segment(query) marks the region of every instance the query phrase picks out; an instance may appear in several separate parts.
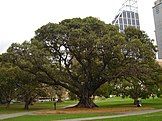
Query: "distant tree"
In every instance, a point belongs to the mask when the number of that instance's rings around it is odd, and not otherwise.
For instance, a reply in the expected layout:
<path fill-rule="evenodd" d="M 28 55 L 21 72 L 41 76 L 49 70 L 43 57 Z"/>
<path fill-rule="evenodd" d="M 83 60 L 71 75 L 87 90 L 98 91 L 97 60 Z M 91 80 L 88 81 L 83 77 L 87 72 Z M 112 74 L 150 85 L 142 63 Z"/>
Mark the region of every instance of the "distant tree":
<path fill-rule="evenodd" d="M 132 98 L 134 101 L 135 106 L 136 104 L 138 99 L 140 98 L 145 99 L 155 95 L 158 95 L 159 91 L 159 87 L 156 81 L 152 80 L 140 80 L 136 78 L 137 79 L 133 78 L 128 78 L 126 79 L 121 80 L 114 86 L 114 90 L 113 93 L 119 96 L 119 95 L 123 97 L 123 98 L 128 97 Z"/>
<path fill-rule="evenodd" d="M 127 46 L 127 51 L 125 52 L 129 53 L 129 55 L 130 59 L 134 58 L 135 61 L 138 61 L 138 63 L 137 63 L 133 61 L 132 62 L 131 64 L 133 68 L 129 71 L 133 74 L 128 77 L 123 76 L 123 80 L 122 77 L 116 84 L 115 89 L 117 94 L 122 94 L 123 98 L 125 96 L 130 96 L 133 100 L 134 98 L 134 103 L 135 105 L 138 99 L 139 98 L 143 98 L 145 99 L 153 95 L 157 95 L 159 92 L 159 85 L 162 81 L 160 78 L 161 73 L 162 75 L 162 70 L 158 63 L 152 60 L 151 58 L 155 56 L 154 55 L 156 51 L 156 46 L 155 46 L 152 44 L 153 40 L 150 40 L 146 34 L 142 31 L 139 31 L 139 30 L 132 27 L 128 27 L 125 31 L 125 35 L 126 41 L 129 43 L 125 46 Z M 138 67 L 141 70 L 137 70 Z M 150 52 L 148 51 L 152 51 L 152 53 Z"/>
<path fill-rule="evenodd" d="M 94 94 L 94 96 L 98 96 L 102 97 L 109 98 L 111 94 L 113 94 L 114 87 L 114 83 L 108 83 L 108 82 L 100 86 L 100 88 L 98 88 Z"/>
<path fill-rule="evenodd" d="M 71 92 L 68 92 L 69 99 L 72 100 L 77 100 L 78 99 L 77 95 Z"/>
<path fill-rule="evenodd" d="M 33 101 L 39 97 L 46 97 L 47 95 L 47 93 L 42 83 L 38 82 L 35 76 L 35 75 L 32 74 L 28 72 L 20 70 L 21 71 L 17 78 L 19 79 L 17 80 L 19 80 L 17 84 L 18 90 L 18 99 L 24 102 L 25 102 L 24 108 L 25 110 L 29 110 L 29 106 L 33 103 Z"/>
<path fill-rule="evenodd" d="M 64 20 L 58 24 L 49 23 L 49 24 L 43 26 L 36 31 L 36 36 L 29 42 L 25 42 L 21 44 L 12 44 L 7 53 L 2 55 L 25 71 L 27 71 L 35 75 L 38 81 L 51 85 L 59 85 L 67 89 L 73 93 L 76 94 L 79 99 L 79 103 L 75 107 L 85 107 L 89 108 L 96 107 L 96 104 L 92 101 L 91 97 L 98 88 L 105 83 L 118 79 L 133 77 L 136 78 L 144 76 L 144 77 L 148 77 L 148 72 L 152 72 L 152 68 L 151 64 L 155 64 L 155 56 L 156 48 L 148 37 L 145 33 L 137 29 L 132 28 L 128 28 L 123 34 L 119 33 L 118 29 L 114 26 L 103 22 L 95 18 L 91 17 L 88 17 L 83 19 L 77 18 Z"/>
<path fill-rule="evenodd" d="M 16 99 L 18 99 L 25 102 L 25 106 L 24 108 L 28 110 L 30 105 L 36 97 L 41 96 L 45 96 L 45 91 L 43 91 L 42 87 L 42 83 L 39 82 L 35 80 L 35 76 L 28 72 L 22 70 L 17 66 L 12 65 L 14 64 L 9 63 L 6 61 L 1 60 L 0 63 L 0 90 L 1 100 L 2 100 L 7 103 L 6 107 L 8 108 L 10 104 L 11 100 Z"/>
<path fill-rule="evenodd" d="M 56 93 L 57 98 L 58 98 L 57 102 L 62 102 L 63 100 L 62 99 L 64 98 L 66 91 L 64 88 L 58 85 L 57 85 L 53 87 Z"/>
<path fill-rule="evenodd" d="M 65 88 L 64 88 L 58 85 L 51 86 L 47 85 L 44 86 L 46 87 L 44 87 L 46 91 L 47 95 L 47 96 L 51 98 L 51 101 L 57 100 L 57 102 L 61 102 L 66 98 L 67 94 L 66 95 L 67 91 Z"/>
<path fill-rule="evenodd" d="M 6 108 L 9 108 L 9 106 L 11 102 L 11 99 L 12 101 L 15 97 L 16 99 L 17 93 L 17 84 L 16 86 L 17 81 L 16 77 L 17 67 L 12 66 L 10 63 L 3 63 L 3 65 L 1 61 L 0 63 L 0 95 L 1 101 L 2 103 L 6 103 Z"/>

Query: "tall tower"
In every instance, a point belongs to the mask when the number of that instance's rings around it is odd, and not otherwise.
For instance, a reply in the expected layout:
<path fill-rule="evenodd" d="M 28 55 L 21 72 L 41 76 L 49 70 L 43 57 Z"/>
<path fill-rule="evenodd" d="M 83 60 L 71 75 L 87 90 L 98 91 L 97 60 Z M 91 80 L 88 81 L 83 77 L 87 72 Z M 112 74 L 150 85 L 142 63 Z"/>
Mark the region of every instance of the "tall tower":
<path fill-rule="evenodd" d="M 125 3 L 123 3 L 121 8 L 120 8 L 118 13 L 112 23 L 114 25 L 120 26 L 119 27 L 119 31 L 122 32 L 123 32 L 126 27 L 131 26 L 135 27 L 136 28 L 140 29 L 140 25 L 139 18 L 138 9 L 137 0 L 126 0 Z"/>
<path fill-rule="evenodd" d="M 155 25 L 155 32 L 156 38 L 158 49 L 158 59 L 162 59 L 162 0 L 158 0 L 154 2 L 153 12 Z"/>

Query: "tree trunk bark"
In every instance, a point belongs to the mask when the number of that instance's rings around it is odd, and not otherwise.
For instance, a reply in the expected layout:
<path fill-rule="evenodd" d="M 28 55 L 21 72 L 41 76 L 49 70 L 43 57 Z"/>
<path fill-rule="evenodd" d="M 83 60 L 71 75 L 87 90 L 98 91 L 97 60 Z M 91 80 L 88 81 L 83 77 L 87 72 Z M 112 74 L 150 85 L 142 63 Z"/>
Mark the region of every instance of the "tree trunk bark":
<path fill-rule="evenodd" d="M 25 102 L 24 110 L 25 108 L 25 110 L 29 110 L 29 105 L 31 104 L 27 101 L 28 102 Z"/>
<path fill-rule="evenodd" d="M 28 97 L 25 101 L 25 105 L 24 109 L 27 110 L 29 110 L 29 105 L 33 102 L 33 98 L 31 96 L 28 100 Z"/>
<path fill-rule="evenodd" d="M 6 106 L 7 110 L 10 106 L 11 100 L 9 101 L 7 101 Z"/>
<path fill-rule="evenodd" d="M 134 99 L 134 105 L 137 105 L 137 102 L 138 98 Z"/>
<path fill-rule="evenodd" d="M 87 90 L 82 91 L 82 93 L 79 97 L 78 95 L 79 99 L 79 103 L 74 107 L 83 108 L 91 108 L 98 107 L 93 101 L 92 97 L 91 99 L 92 94 Z"/>
<path fill-rule="evenodd" d="M 81 98 L 79 101 L 79 103 L 74 107 L 83 108 L 90 108 L 99 107 L 90 99 Z"/>

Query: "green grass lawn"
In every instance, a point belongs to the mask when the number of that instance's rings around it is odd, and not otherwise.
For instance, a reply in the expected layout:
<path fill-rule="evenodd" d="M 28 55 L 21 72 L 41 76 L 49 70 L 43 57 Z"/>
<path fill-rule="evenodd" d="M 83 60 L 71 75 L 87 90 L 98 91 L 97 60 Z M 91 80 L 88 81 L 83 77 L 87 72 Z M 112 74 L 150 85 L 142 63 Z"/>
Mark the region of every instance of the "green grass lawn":
<path fill-rule="evenodd" d="M 110 115 L 106 113 L 95 113 L 93 114 L 76 114 L 78 115 L 74 114 L 65 114 L 49 115 L 40 115 L 26 116 L 22 116 L 15 118 L 7 119 L 2 121 L 48 121 L 59 120 L 68 119 L 88 117 L 106 116 Z M 144 115 L 130 116 L 118 118 L 103 119 L 97 120 L 92 120 L 95 121 L 161 121 L 162 119 L 162 112 L 160 112 L 156 113 L 146 114 Z"/>
<path fill-rule="evenodd" d="M 77 118 L 90 117 L 103 116 L 107 116 L 111 114 L 105 113 L 92 113 L 94 114 L 88 113 L 90 114 L 84 113 L 85 114 L 81 113 L 83 114 L 56 114 L 50 115 L 52 114 L 48 115 L 39 115 L 25 116 L 21 116 L 16 118 L 6 119 L 2 121 L 51 121 L 55 120 L 70 119 Z"/>
<path fill-rule="evenodd" d="M 110 108 L 123 107 L 133 105 L 133 100 L 129 98 L 124 98 L 124 99 L 120 97 L 114 97 L 114 98 L 100 99 L 96 100 L 95 102 L 99 107 L 106 108 Z"/>
<path fill-rule="evenodd" d="M 109 113 L 83 113 L 81 114 L 65 114 L 41 115 L 22 116 L 20 117 L 3 120 L 6 121 L 48 121 L 64 119 L 78 118 L 85 117 L 92 117 L 96 116 L 113 115 Z M 100 99 L 96 100 L 95 102 L 99 107 L 106 108 L 116 108 L 123 107 L 121 108 L 128 107 L 129 107 L 133 105 L 133 100 L 129 98 L 127 98 L 123 99 L 119 97 L 114 97 L 116 98 Z M 120 118 L 109 119 L 105 119 L 105 121 L 107 120 L 110 121 L 146 121 L 146 118 L 148 121 L 152 121 L 153 118 L 154 120 L 153 121 L 161 121 L 158 119 L 162 119 L 162 112 L 158 112 L 160 113 L 154 113 L 146 115 L 133 116 Z M 151 107 L 157 109 L 162 109 L 162 98 L 154 98 L 156 99 L 152 99 L 142 100 L 142 103 L 143 107 Z M 49 102 L 45 102 L 47 103 L 37 103 L 32 106 L 31 107 L 31 111 L 35 110 L 46 109 L 52 109 L 53 107 L 53 103 Z M 11 108 L 9 110 L 10 114 L 13 111 L 24 111 L 22 108 L 23 105 L 19 105 L 16 104 L 12 105 L 11 104 Z M 59 108 L 74 104 L 78 103 L 75 101 L 64 101 L 66 102 L 56 104 L 58 109 L 60 109 Z M 8 112 L 6 111 L 7 110 L 3 111 L 4 109 L 3 107 L 1 111 L 1 106 L 0 108 L 0 112 Z"/>
<path fill-rule="evenodd" d="M 22 103 L 14 103 L 16 104 L 11 104 L 9 108 L 7 110 L 5 106 L 6 105 L 0 105 L 0 114 L 6 114 L 11 113 L 22 112 L 26 111 L 24 109 L 24 104 Z M 41 103 L 36 103 L 33 105 L 31 105 L 29 111 L 43 110 L 46 109 L 53 109 L 53 102 L 39 102 Z M 61 103 L 57 103 L 57 109 L 59 109 L 66 106 L 70 105 L 75 104 L 78 102 L 76 101 L 65 101 Z"/>
<path fill-rule="evenodd" d="M 157 112 L 159 113 L 154 113 L 142 115 L 132 116 L 123 117 L 119 118 L 104 119 L 101 120 L 104 121 L 162 121 L 162 112 Z M 102 121 L 100 120 L 92 120 L 95 121 Z"/>
<path fill-rule="evenodd" d="M 129 98 L 124 98 L 124 99 L 120 97 L 114 97 L 116 98 L 101 99 L 95 101 L 95 103 L 100 107 L 105 108 L 109 108 L 124 107 L 129 107 L 133 105 L 133 100 Z M 156 99 L 151 98 L 149 99 L 143 99 L 141 100 L 143 108 L 144 107 L 151 107 L 157 109 L 162 109 L 162 98 L 154 98 Z"/>
<path fill-rule="evenodd" d="M 162 109 L 162 98 L 158 98 L 152 99 L 153 98 L 150 99 L 142 100 L 142 105 L 145 106 L 152 107 L 156 109 Z"/>

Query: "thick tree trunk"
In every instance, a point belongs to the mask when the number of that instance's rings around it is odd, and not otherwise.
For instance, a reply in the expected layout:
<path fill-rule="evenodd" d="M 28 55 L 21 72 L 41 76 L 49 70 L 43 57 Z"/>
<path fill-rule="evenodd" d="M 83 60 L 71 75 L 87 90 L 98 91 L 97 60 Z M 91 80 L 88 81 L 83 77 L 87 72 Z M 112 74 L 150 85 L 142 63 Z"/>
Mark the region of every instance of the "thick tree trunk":
<path fill-rule="evenodd" d="M 74 107 L 83 108 L 90 108 L 99 107 L 90 99 L 81 98 L 79 101 L 79 103 Z"/>
<path fill-rule="evenodd" d="M 137 98 L 135 99 L 134 100 L 134 105 L 137 105 L 138 98 Z"/>
<path fill-rule="evenodd" d="M 31 98 L 26 100 L 25 99 L 25 104 L 24 108 L 25 110 L 29 110 L 29 105 L 32 103 L 33 99 Z"/>
<path fill-rule="evenodd" d="M 25 108 L 25 110 L 29 110 L 29 105 L 31 104 L 27 101 L 28 102 L 25 102 L 24 110 Z"/>
<path fill-rule="evenodd" d="M 81 95 L 80 97 L 79 95 L 79 103 L 74 107 L 83 108 L 91 108 L 98 107 L 93 101 L 92 97 L 91 99 L 92 95 L 87 89 L 86 91 L 84 90 Z"/>
<path fill-rule="evenodd" d="M 10 106 L 11 100 L 9 100 L 8 102 L 7 100 L 6 106 L 7 110 Z"/>

